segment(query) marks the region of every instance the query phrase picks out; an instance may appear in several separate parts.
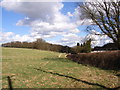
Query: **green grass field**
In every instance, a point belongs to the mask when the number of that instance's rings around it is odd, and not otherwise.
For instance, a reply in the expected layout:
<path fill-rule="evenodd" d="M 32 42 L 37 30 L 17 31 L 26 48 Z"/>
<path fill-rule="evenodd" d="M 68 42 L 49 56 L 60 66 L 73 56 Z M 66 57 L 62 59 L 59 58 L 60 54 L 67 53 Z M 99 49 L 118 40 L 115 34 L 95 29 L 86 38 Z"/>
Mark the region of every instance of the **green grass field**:
<path fill-rule="evenodd" d="M 99 69 L 94 67 L 86 66 L 81 65 L 71 61 L 65 58 L 65 54 L 61 54 L 61 53 L 47 51 L 37 50 L 28 49 L 18 48 L 2 48 L 2 87 L 4 88 L 8 88 L 8 81 L 7 77 L 10 76 L 12 82 L 13 88 L 99 88 L 106 87 L 113 88 L 118 86 L 118 77 L 113 74 L 112 72 Z"/>

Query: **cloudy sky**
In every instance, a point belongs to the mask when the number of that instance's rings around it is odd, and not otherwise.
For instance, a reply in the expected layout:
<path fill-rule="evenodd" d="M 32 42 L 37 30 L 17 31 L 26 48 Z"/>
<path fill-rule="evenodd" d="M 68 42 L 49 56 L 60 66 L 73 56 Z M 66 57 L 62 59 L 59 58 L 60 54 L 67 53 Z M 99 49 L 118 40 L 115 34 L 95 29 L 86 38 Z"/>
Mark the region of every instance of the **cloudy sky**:
<path fill-rule="evenodd" d="M 110 42 L 109 38 L 105 36 L 103 37 L 93 35 L 86 32 L 85 31 L 86 27 L 91 24 L 91 20 L 80 20 L 80 16 L 81 14 L 79 10 L 79 8 L 75 2 L 60 2 L 61 0 L 57 2 L 24 2 L 24 0 L 17 0 L 20 2 L 16 2 L 16 0 L 7 0 L 2 0 L 0 3 L 1 3 L 2 11 L 2 25 L 0 28 L 2 31 L 0 34 L 1 38 L 0 39 L 0 43 L 3 43 L 13 41 L 26 41 L 30 42 L 34 41 L 38 38 L 41 38 L 47 41 L 48 42 L 55 44 L 58 44 L 72 46 L 76 45 L 77 42 L 82 43 L 86 38 L 90 37 L 94 38 L 93 45 L 102 45 L 105 43 L 106 43 Z M 97 31 L 93 30 L 91 31 L 95 32 Z"/>

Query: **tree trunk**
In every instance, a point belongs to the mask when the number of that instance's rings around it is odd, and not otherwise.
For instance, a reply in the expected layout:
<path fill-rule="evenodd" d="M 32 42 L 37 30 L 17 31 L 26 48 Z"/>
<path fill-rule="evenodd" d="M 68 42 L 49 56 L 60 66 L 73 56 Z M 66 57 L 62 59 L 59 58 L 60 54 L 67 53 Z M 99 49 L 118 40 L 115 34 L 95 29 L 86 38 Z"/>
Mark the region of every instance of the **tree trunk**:
<path fill-rule="evenodd" d="M 118 50 L 120 50 L 120 40 L 118 43 Z"/>
<path fill-rule="evenodd" d="M 119 51 L 120 49 L 120 42 L 115 42 L 115 46 L 116 46 Z"/>

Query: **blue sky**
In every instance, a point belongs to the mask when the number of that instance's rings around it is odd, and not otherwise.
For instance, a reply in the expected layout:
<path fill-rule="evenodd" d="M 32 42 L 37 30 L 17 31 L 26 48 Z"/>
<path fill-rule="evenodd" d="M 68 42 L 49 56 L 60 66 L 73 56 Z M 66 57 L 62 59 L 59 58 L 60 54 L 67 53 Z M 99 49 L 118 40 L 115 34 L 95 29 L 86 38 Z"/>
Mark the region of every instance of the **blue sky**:
<path fill-rule="evenodd" d="M 71 46 L 75 46 L 77 42 L 82 43 L 88 34 L 88 33 L 85 32 L 86 27 L 91 23 L 90 20 L 88 20 L 84 21 L 84 26 L 83 23 L 82 25 L 83 20 L 79 20 L 81 19 L 79 18 L 81 13 L 79 11 L 78 4 L 73 2 L 52 2 L 48 3 L 34 2 L 15 2 L 15 0 L 8 0 L 11 2 L 4 2 L 7 0 L 3 0 L 1 6 L 2 4 L 2 28 L 1 26 L 2 31 L 0 34 L 2 35 L 2 39 L 0 39 L 0 42 L 3 43 L 13 41 L 19 41 L 23 42 L 26 41 L 30 42 L 34 41 L 38 38 L 41 38 L 47 41 L 48 42 L 55 44 L 58 44 Z M 96 43 L 99 44 L 100 44 L 100 42 Z"/>
<path fill-rule="evenodd" d="M 67 12 L 69 12 L 73 13 L 74 12 L 76 7 L 77 7 L 77 4 L 73 2 L 63 2 L 64 6 L 61 11 L 62 13 L 67 14 Z"/>
<path fill-rule="evenodd" d="M 2 8 L 2 24 L 3 32 L 13 32 L 17 34 L 24 35 L 24 34 L 28 34 L 28 33 L 30 29 L 30 27 L 26 26 L 16 26 L 17 21 L 25 17 L 25 16 L 19 13 L 17 13 L 13 11 L 9 11 L 4 8 Z"/>
<path fill-rule="evenodd" d="M 12 11 L 7 10 L 4 8 L 2 8 L 2 24 L 3 32 L 13 32 L 17 34 L 24 35 L 24 34 L 28 34 L 31 28 L 27 26 L 16 26 L 17 21 L 24 18 L 25 17 L 27 17 L 21 13 L 19 13 Z M 73 2 L 63 2 L 64 6 L 60 11 L 62 11 L 60 12 L 66 15 L 68 11 L 69 12 L 73 13 L 74 12 L 76 7 L 77 7 L 77 4 Z M 85 26 L 82 26 L 82 30 L 83 28 Z"/>
<path fill-rule="evenodd" d="M 3 7 L 2 10 L 2 26 L 3 32 L 13 32 L 15 34 L 19 34 L 21 36 L 25 35 L 30 33 L 31 27 L 29 26 L 23 25 L 17 26 L 16 23 L 20 20 L 21 20 L 26 17 L 28 17 L 22 13 L 12 10 L 6 10 L 8 9 Z M 68 12 L 72 13 L 70 14 L 74 13 L 76 8 L 77 8 L 77 4 L 72 2 L 63 2 L 62 5 L 63 3 L 63 7 L 59 10 L 63 15 L 67 15 Z M 64 37 L 60 35 L 57 35 L 57 36 L 50 38 L 45 38 L 45 40 L 56 41 Z M 78 33 L 75 35 L 79 35 L 79 33 Z M 80 28 L 79 26 L 78 29 L 80 29 Z M 84 27 L 81 28 L 82 30 L 83 28 Z M 84 34 L 83 31 L 82 34 Z"/>

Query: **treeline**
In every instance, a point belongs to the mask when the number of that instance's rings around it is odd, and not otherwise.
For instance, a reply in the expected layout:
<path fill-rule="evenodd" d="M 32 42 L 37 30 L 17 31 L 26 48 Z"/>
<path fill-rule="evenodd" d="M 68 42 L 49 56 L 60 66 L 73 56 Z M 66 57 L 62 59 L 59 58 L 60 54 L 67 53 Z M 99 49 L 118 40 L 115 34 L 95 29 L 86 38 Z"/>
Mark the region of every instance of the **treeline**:
<path fill-rule="evenodd" d="M 119 50 L 115 43 L 108 43 L 102 46 L 98 46 L 94 47 L 93 51 L 100 51 L 104 50 L 108 51 L 113 50 Z"/>
<path fill-rule="evenodd" d="M 72 53 L 73 52 L 72 48 L 71 48 L 67 46 L 58 45 L 54 44 L 47 43 L 45 40 L 41 39 L 37 39 L 36 41 L 32 42 L 18 42 L 20 41 L 13 42 L 2 44 L 2 47 L 7 47 L 20 48 L 26 48 L 37 49 L 42 50 L 53 51 L 65 53 Z"/>
<path fill-rule="evenodd" d="M 52 51 L 64 53 L 70 53 L 74 54 L 79 53 L 86 53 L 91 51 L 91 41 L 89 40 L 80 45 L 79 44 L 78 42 L 77 45 L 78 46 L 73 47 L 63 46 L 61 45 L 51 44 L 42 39 L 37 39 L 36 41 L 32 42 L 21 42 L 17 41 L 8 43 L 2 44 L 2 47 L 6 47 L 21 48 L 27 48 L 36 49 L 43 50 Z"/>
<path fill-rule="evenodd" d="M 73 47 L 74 51 L 77 53 L 87 53 L 91 52 L 92 48 L 91 50 L 91 39 L 90 39 L 86 41 L 82 44 L 77 43 L 77 46 Z"/>

